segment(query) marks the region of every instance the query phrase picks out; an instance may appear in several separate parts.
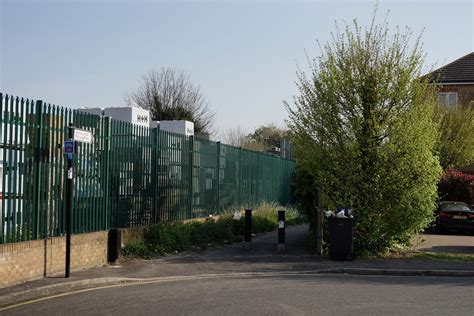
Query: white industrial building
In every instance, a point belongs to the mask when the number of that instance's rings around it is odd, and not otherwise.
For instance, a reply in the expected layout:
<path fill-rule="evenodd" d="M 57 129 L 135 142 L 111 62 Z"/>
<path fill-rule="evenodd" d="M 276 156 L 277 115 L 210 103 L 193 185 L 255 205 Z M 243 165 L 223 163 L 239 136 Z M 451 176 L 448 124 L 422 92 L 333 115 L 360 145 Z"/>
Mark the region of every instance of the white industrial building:
<path fill-rule="evenodd" d="M 96 115 L 101 115 L 110 117 L 116 120 L 132 123 L 144 127 L 155 128 L 159 126 L 161 130 L 167 131 L 188 136 L 194 136 L 194 123 L 189 121 L 182 120 L 160 121 L 152 121 L 149 110 L 134 106 L 128 106 L 126 107 L 91 108 L 81 108 L 80 111 Z"/>
<path fill-rule="evenodd" d="M 163 121 L 157 122 L 157 123 L 162 131 L 163 130 L 185 135 L 188 136 L 193 136 L 194 134 L 194 123 L 189 121 L 181 120 L 173 120 L 171 121 Z"/>

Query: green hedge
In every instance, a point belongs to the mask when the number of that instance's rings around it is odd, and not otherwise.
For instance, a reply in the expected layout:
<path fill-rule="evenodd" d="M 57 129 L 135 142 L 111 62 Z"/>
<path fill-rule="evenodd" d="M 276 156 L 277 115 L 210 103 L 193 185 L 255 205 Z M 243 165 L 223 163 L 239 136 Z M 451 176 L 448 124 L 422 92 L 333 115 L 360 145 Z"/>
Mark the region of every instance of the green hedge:
<path fill-rule="evenodd" d="M 145 231 L 144 238 L 144 243 L 136 243 L 128 245 L 122 249 L 122 254 L 127 257 L 134 257 L 149 258 L 169 253 L 180 252 L 186 250 L 193 250 L 204 249 L 212 245 L 231 243 L 241 241 L 243 237 L 244 227 L 244 216 L 239 220 L 234 220 L 232 212 L 220 216 L 216 219 L 208 218 L 204 220 L 196 221 L 168 223 L 161 223 L 149 226 Z M 277 226 L 277 211 L 284 209 L 286 212 L 286 225 L 293 225 L 305 222 L 303 218 L 298 211 L 292 208 L 282 207 L 276 204 L 263 203 L 254 208 L 252 215 L 252 233 L 256 234 L 275 230 Z"/>

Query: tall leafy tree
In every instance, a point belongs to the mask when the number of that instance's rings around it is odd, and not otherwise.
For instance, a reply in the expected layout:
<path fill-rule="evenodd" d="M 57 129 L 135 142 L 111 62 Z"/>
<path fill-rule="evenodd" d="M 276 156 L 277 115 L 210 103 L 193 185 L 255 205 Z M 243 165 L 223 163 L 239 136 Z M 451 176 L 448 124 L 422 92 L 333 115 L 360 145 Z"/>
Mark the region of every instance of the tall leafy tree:
<path fill-rule="evenodd" d="M 355 209 L 355 249 L 357 253 L 378 253 L 398 243 L 408 242 L 410 236 L 423 228 L 430 222 L 436 199 L 436 186 L 441 172 L 438 157 L 433 153 L 439 130 L 433 116 L 436 102 L 433 89 L 426 80 L 420 79 L 423 62 L 423 53 L 419 38 L 413 39 L 412 33 L 408 29 L 391 33 L 386 19 L 382 24 L 375 23 L 375 13 L 372 22 L 367 28 L 362 28 L 356 20 L 342 29 L 337 27 L 332 41 L 321 47 L 321 56 L 310 60 L 310 73 L 299 70 L 297 84 L 299 92 L 292 105 L 285 103 L 289 114 L 288 126 L 295 149 L 297 169 L 308 173 L 299 184 L 297 179 L 296 186 L 307 186 L 309 176 L 315 192 L 318 186 L 323 189 L 323 201 L 328 208 L 350 206 Z M 315 219 L 314 206 L 308 209 L 310 219 Z"/>
<path fill-rule="evenodd" d="M 280 141 L 283 139 L 287 139 L 287 131 L 284 129 L 277 126 L 276 124 L 270 123 L 271 124 L 262 125 L 258 127 L 251 133 L 246 134 L 240 127 L 235 127 L 224 130 L 223 135 L 223 141 L 227 144 L 255 151 L 265 151 L 276 147 L 280 147 Z"/>
<path fill-rule="evenodd" d="M 286 138 L 287 134 L 286 130 L 277 126 L 276 124 L 270 123 L 270 124 L 260 126 L 260 127 L 256 128 L 254 132 L 248 135 L 247 138 L 250 142 L 261 144 L 265 149 L 269 149 L 273 147 L 280 147 L 280 141 Z"/>

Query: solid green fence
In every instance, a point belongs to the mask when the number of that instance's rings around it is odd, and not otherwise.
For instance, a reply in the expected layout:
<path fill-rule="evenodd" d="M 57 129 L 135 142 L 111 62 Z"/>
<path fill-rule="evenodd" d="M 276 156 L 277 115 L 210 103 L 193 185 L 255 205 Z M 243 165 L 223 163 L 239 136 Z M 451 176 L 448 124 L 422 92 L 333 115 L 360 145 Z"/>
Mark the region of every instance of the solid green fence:
<path fill-rule="evenodd" d="M 292 202 L 291 183 L 294 162 L 276 157 L 202 139 L 144 127 L 50 104 L 0 94 L 1 106 L 0 147 L 0 185 L 1 201 L 0 244 L 63 235 L 65 231 L 65 198 L 66 162 L 62 145 L 67 138 L 69 125 L 93 132 L 93 143 L 78 143 L 74 157 L 73 216 L 73 234 L 104 230 L 111 228 L 143 226 L 161 221 L 172 221 L 206 216 L 224 211 L 235 206 L 249 206 L 262 201 L 272 201 L 287 204 Z"/>

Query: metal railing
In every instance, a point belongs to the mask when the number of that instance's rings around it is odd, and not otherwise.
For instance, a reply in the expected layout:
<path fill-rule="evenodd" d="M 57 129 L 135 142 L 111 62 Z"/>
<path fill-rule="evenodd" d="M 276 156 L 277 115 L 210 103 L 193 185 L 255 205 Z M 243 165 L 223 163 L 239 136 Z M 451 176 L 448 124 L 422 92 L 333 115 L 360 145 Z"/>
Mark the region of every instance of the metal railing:
<path fill-rule="evenodd" d="M 292 203 L 291 180 L 293 169 L 292 161 L 207 140 L 139 126 L 133 124 L 36 101 L 0 94 L 1 106 L 0 149 L 0 185 L 1 201 L 0 244 L 63 235 L 65 231 L 65 196 L 66 162 L 63 152 L 62 145 L 67 137 L 69 124 L 93 132 L 93 143 L 78 143 L 74 161 L 75 168 L 73 192 L 73 234 L 104 230 L 111 228 L 142 226 L 162 221 L 172 221 L 206 216 L 239 205 L 249 205 L 264 201 L 274 201 L 284 204 Z"/>

